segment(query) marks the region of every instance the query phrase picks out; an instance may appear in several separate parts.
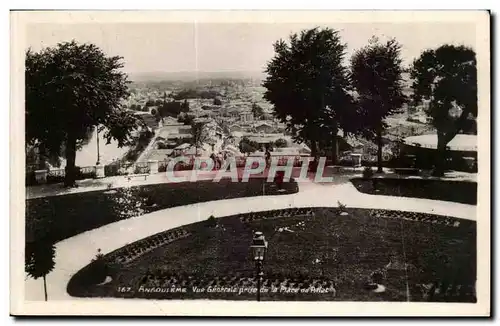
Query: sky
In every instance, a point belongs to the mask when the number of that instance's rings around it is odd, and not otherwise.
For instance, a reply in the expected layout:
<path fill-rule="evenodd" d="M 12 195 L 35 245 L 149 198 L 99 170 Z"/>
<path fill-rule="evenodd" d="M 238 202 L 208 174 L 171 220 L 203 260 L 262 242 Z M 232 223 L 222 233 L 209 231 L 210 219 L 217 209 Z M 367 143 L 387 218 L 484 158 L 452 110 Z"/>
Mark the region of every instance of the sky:
<path fill-rule="evenodd" d="M 48 46 L 53 46 L 60 42 L 75 40 L 79 42 L 92 42 L 109 55 L 121 55 L 124 59 L 125 65 L 124 70 L 129 73 L 166 72 L 194 72 L 247 71 L 252 72 L 263 71 L 266 64 L 273 56 L 273 43 L 281 38 L 286 40 L 291 33 L 314 27 L 330 27 L 339 31 L 343 42 L 347 44 L 347 58 L 353 51 L 366 45 L 371 36 L 375 35 L 382 40 L 392 37 L 396 38 L 402 46 L 402 56 L 404 64 L 410 64 L 425 49 L 437 47 L 445 43 L 475 47 L 476 43 L 476 34 L 475 25 L 471 23 L 424 23 L 420 22 L 404 23 L 354 23 L 324 24 L 323 23 L 298 24 L 282 23 L 278 24 L 262 23 L 254 24 L 216 23 L 167 23 L 63 24 L 41 23 L 29 25 L 27 29 L 27 46 L 36 51 Z"/>

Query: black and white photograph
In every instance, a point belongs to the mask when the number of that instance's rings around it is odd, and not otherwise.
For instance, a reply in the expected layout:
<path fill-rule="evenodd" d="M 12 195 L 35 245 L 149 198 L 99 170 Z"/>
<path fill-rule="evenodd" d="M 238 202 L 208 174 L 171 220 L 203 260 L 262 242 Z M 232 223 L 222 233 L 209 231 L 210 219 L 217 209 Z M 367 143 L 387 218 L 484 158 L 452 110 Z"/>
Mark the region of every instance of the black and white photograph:
<path fill-rule="evenodd" d="M 11 154 L 16 173 L 12 175 L 11 250 L 11 313 L 51 315 L 285 315 L 402 316 L 407 315 L 488 316 L 490 312 L 490 20 L 489 11 L 299 12 L 262 11 L 208 12 L 130 11 L 126 12 L 11 11 L 12 80 L 11 129 L 18 137 L 12 138 Z"/>

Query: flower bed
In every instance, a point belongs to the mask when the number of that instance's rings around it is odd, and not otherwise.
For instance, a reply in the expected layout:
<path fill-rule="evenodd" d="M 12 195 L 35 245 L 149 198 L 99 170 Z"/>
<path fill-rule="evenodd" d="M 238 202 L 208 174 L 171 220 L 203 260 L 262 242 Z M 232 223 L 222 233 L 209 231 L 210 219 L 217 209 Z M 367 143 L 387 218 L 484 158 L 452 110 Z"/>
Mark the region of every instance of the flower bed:
<path fill-rule="evenodd" d="M 430 179 L 380 178 L 362 179 L 364 178 L 355 178 L 350 180 L 359 192 L 375 195 L 382 195 L 421 198 L 448 201 L 473 205 L 477 205 L 477 183 L 468 181 L 450 181 Z"/>

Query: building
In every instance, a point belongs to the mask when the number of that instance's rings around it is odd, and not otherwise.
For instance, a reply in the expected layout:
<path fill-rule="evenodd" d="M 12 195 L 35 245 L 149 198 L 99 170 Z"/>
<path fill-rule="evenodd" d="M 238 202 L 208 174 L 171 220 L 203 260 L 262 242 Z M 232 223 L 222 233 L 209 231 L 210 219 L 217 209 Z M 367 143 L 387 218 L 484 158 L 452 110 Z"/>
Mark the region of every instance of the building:
<path fill-rule="evenodd" d="M 254 117 L 252 112 L 250 111 L 239 112 L 240 122 L 245 123 L 249 123 L 254 121 Z"/>
<path fill-rule="evenodd" d="M 254 127 L 255 131 L 261 133 L 267 133 L 265 134 L 273 133 L 277 130 L 276 129 L 272 124 L 265 122 L 258 122 Z"/>

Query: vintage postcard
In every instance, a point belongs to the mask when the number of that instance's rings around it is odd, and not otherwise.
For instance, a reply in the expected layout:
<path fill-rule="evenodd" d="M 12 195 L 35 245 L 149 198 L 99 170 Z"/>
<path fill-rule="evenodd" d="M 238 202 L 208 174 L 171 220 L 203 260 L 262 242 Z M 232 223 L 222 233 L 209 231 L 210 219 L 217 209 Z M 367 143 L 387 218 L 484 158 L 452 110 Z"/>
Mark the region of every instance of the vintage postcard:
<path fill-rule="evenodd" d="M 490 316 L 490 19 L 488 11 L 293 11 L 146 11 L 11 11 L 11 165 L 11 313 L 15 315 L 274 316 Z"/>

